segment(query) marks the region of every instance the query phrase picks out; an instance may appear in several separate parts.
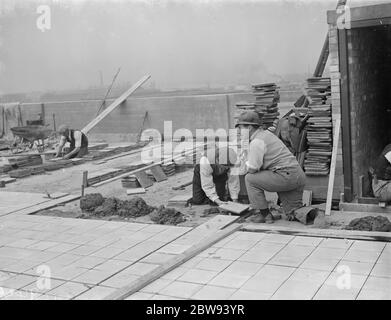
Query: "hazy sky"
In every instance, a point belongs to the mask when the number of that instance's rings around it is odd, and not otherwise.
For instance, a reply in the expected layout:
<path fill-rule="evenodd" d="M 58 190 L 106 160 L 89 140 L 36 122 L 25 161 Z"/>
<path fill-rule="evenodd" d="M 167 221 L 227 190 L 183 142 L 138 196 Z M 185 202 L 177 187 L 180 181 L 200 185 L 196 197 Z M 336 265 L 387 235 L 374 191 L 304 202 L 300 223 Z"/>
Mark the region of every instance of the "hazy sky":
<path fill-rule="evenodd" d="M 244 84 L 256 81 L 266 81 L 273 74 L 303 73 L 313 71 L 327 32 L 326 11 L 335 8 L 337 0 L 309 1 L 260 0 L 244 1 L 131 1 L 30 1 L 0 0 L 0 93 L 55 90 L 86 87 L 100 84 L 99 69 L 102 73 L 105 85 L 109 84 L 116 70 L 121 66 L 121 72 L 117 82 L 133 82 L 145 74 L 151 74 L 157 88 L 184 87 L 193 85 Z M 42 32 L 36 25 L 38 17 L 37 6 L 47 4 L 51 12 L 51 28 Z"/>

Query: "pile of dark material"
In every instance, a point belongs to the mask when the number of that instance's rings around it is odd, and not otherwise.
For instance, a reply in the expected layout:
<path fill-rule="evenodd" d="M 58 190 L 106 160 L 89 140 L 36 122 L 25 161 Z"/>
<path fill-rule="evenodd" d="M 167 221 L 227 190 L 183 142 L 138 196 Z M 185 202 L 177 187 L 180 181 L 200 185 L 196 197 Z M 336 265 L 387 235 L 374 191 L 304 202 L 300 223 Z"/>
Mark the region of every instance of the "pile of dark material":
<path fill-rule="evenodd" d="M 88 194 L 80 199 L 80 207 L 82 211 L 91 213 L 92 215 L 101 216 L 109 216 L 116 215 L 124 217 L 129 217 L 134 218 L 147 215 L 152 212 L 155 208 L 148 205 L 146 203 L 143 199 L 139 197 L 135 197 L 129 200 L 121 200 L 114 197 L 104 198 L 101 194 L 97 193 Z"/>
<path fill-rule="evenodd" d="M 372 217 L 374 216 L 365 216 L 367 217 L 353 219 L 345 229 L 350 230 L 374 231 L 389 232 L 391 231 L 391 222 L 386 217 L 382 216 Z"/>
<path fill-rule="evenodd" d="M 151 220 L 156 223 L 160 224 L 164 224 L 175 225 L 177 224 L 185 221 L 184 215 L 180 212 L 173 208 L 166 208 L 162 205 L 161 205 L 153 211 L 150 215 Z"/>

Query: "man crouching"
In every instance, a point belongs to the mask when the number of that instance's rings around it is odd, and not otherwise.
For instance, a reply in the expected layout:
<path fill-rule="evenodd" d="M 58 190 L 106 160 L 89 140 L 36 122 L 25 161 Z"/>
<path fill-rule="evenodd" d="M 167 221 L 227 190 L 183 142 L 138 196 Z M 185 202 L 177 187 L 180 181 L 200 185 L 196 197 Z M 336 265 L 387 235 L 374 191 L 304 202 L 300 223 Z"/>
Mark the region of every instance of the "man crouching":
<path fill-rule="evenodd" d="M 228 191 L 233 202 L 238 202 L 239 187 L 239 176 L 231 174 L 237 161 L 236 153 L 230 148 L 223 147 L 221 148 L 209 148 L 200 159 L 199 163 L 195 165 L 193 179 L 193 194 L 192 203 L 197 205 L 214 203 L 220 205 L 228 200 L 226 185 L 228 184 Z"/>
<path fill-rule="evenodd" d="M 78 158 L 82 157 L 88 153 L 88 140 L 86 135 L 82 132 L 78 130 L 74 130 L 65 125 L 63 125 L 59 128 L 58 132 L 61 136 L 58 148 L 55 157 L 60 157 L 64 146 L 66 142 L 70 142 L 70 151 L 61 158 L 65 159 Z"/>
<path fill-rule="evenodd" d="M 245 177 L 246 186 L 250 203 L 256 214 L 250 220 L 257 223 L 264 222 L 272 223 L 274 219 L 269 209 L 264 191 L 273 192 L 277 192 L 283 209 L 285 214 L 289 214 L 294 210 L 302 207 L 302 198 L 306 176 L 295 157 L 278 137 L 270 131 L 262 129 L 260 116 L 255 112 L 249 111 L 241 114 L 236 126 L 249 138 L 249 145 L 246 165 L 247 173 Z"/>

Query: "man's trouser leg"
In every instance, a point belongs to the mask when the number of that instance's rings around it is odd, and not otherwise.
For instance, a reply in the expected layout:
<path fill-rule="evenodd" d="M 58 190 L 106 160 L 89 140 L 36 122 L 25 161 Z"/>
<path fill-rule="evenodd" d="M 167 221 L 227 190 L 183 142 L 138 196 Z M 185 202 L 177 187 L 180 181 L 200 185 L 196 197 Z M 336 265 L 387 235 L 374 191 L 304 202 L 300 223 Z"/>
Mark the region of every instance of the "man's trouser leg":
<path fill-rule="evenodd" d="M 213 181 L 215 185 L 216 192 L 218 196 L 221 201 L 225 201 L 227 191 L 226 188 L 226 184 L 228 179 L 228 175 L 227 174 L 223 174 L 213 178 Z"/>
<path fill-rule="evenodd" d="M 84 157 L 83 156 L 88 154 L 88 147 L 81 147 L 81 148 L 77 154 L 74 156 L 78 158 Z"/>
<path fill-rule="evenodd" d="M 288 213 L 292 210 L 301 206 L 302 204 L 302 196 L 305 183 L 305 175 L 300 167 L 296 168 L 292 168 L 276 170 L 276 171 L 265 170 L 252 174 L 247 174 L 245 179 L 250 202 L 253 209 L 267 209 L 268 205 L 265 196 L 264 191 L 273 192 L 277 192 L 280 198 L 285 213 Z"/>
<path fill-rule="evenodd" d="M 200 205 L 206 203 L 208 199 L 206 196 L 205 192 L 202 190 L 200 176 L 200 165 L 196 164 L 194 168 L 192 189 L 192 203 L 196 205 Z"/>

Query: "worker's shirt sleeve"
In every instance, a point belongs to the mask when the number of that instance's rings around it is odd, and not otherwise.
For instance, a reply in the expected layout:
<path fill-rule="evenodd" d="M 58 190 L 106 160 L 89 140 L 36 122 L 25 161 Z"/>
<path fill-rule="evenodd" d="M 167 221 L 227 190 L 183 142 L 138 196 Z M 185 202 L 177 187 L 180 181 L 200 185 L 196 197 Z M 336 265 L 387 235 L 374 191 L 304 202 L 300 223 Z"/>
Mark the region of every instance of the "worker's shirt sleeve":
<path fill-rule="evenodd" d="M 267 150 L 266 149 L 266 145 L 263 140 L 259 139 L 255 139 L 250 143 L 249 147 L 248 158 L 246 165 L 248 169 L 259 170 L 262 168 L 264 156 Z"/>
<path fill-rule="evenodd" d="M 74 132 L 75 144 L 75 148 L 81 148 L 82 137 L 82 133 L 80 131 L 76 131 Z"/>
<path fill-rule="evenodd" d="M 200 160 L 200 170 L 201 186 L 206 195 L 210 200 L 214 202 L 218 199 L 218 197 L 213 180 L 213 170 L 207 158 L 203 156 Z"/>
<path fill-rule="evenodd" d="M 388 152 L 384 155 L 384 156 L 391 165 L 391 151 L 390 151 Z"/>
<path fill-rule="evenodd" d="M 240 168 L 233 167 L 235 168 L 231 168 L 231 169 L 228 176 L 228 187 L 230 195 L 232 199 L 233 200 L 237 200 L 239 195 L 240 187 L 239 173 L 238 169 Z"/>
<path fill-rule="evenodd" d="M 59 144 L 61 146 L 65 145 L 66 141 L 66 137 L 65 136 L 61 136 Z"/>

